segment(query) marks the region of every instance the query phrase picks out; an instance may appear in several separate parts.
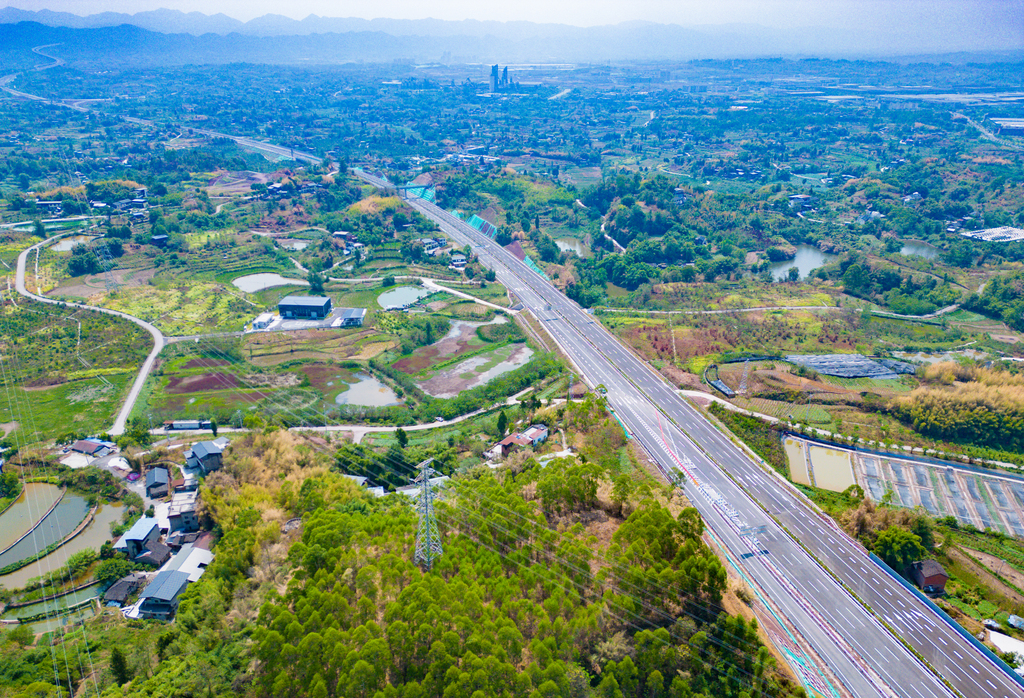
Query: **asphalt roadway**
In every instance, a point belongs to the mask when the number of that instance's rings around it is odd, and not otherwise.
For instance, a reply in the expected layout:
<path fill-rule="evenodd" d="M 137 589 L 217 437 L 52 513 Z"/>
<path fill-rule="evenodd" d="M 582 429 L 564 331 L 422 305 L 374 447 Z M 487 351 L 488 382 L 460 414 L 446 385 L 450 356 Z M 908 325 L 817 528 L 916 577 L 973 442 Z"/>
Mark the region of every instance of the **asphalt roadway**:
<path fill-rule="evenodd" d="M 878 620 L 883 619 L 964 697 L 1024 696 L 1022 688 L 918 599 L 872 564 L 866 553 L 775 474 L 762 467 L 712 425 L 646 364 L 638 359 L 594 319 L 505 249 L 437 206 L 416 198 L 409 203 L 439 224 L 451 237 L 473 246 L 478 256 L 545 326 L 590 383 L 606 385 L 610 405 L 663 471 L 684 470 L 687 474 L 686 492 L 707 523 L 748 574 L 824 661 L 851 695 L 948 696 L 952 693 Z M 124 406 L 132 405 L 164 341 L 158 329 L 124 313 L 72 303 L 67 304 L 127 318 L 147 328 L 156 342 Z M 322 161 L 315 155 L 242 137 L 196 129 L 206 135 L 228 137 L 245 146 L 315 163 Z M 28 292 L 24 285 L 24 268 L 30 248 L 18 256 L 17 292 L 48 304 L 59 302 Z M 0 89 L 24 99 L 43 99 L 7 87 L 17 74 L 0 78 Z M 394 185 L 354 168 L 354 173 L 379 187 Z M 816 685 L 826 677 L 811 677 L 804 683 L 828 696 L 830 687 Z M 121 409 L 112 431 L 123 430 L 128 409 Z M 124 120 L 152 127 L 151 121 L 124 116 Z M 740 534 L 762 525 L 766 528 L 756 536 Z M 874 611 L 874 615 L 850 595 L 851 591 Z M 830 569 L 831 575 L 815 561 L 815 557 Z M 62 107 L 89 109 L 57 102 Z"/>
<path fill-rule="evenodd" d="M 408 202 L 459 242 L 471 244 L 483 264 L 494 269 L 500 279 L 544 325 L 592 386 L 603 384 L 616 414 L 664 472 L 681 470 L 687 474 L 686 493 L 708 525 L 752 579 L 790 621 L 851 695 L 948 696 L 953 693 L 895 637 L 897 633 L 963 696 L 1023 696 L 1022 688 L 915 596 L 871 562 L 866 552 L 776 473 L 759 464 L 674 391 L 674 387 L 619 342 L 600 323 L 502 247 L 442 209 L 420 199 L 410 198 Z M 393 185 L 358 170 L 357 175 L 378 186 Z"/>

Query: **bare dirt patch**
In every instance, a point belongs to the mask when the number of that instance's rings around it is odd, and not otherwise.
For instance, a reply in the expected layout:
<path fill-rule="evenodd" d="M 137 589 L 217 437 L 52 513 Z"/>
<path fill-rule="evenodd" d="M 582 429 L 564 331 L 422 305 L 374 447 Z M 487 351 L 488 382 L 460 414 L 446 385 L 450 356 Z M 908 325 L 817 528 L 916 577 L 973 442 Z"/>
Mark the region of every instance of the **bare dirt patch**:
<path fill-rule="evenodd" d="M 187 394 L 191 393 L 238 388 L 243 386 L 234 374 L 219 372 L 212 372 L 195 375 L 185 376 L 171 376 L 164 392 L 171 394 Z"/>
<path fill-rule="evenodd" d="M 1014 336 L 1010 335 L 994 334 L 990 334 L 991 338 L 997 341 L 1009 344 L 1015 344 L 1021 341 L 1019 337 Z"/>
<path fill-rule="evenodd" d="M 251 193 L 251 184 L 265 184 L 272 180 L 272 176 L 262 173 L 247 171 L 217 171 L 207 185 L 207 190 L 210 195 L 238 195 Z"/>
<path fill-rule="evenodd" d="M 525 259 L 526 255 L 519 241 L 515 240 L 504 248 L 521 260 Z"/>
<path fill-rule="evenodd" d="M 670 365 L 665 365 L 660 372 L 674 384 L 681 388 L 689 389 L 702 390 L 701 379 L 696 375 L 682 370 Z"/>
<path fill-rule="evenodd" d="M 229 365 L 228 361 L 220 359 L 197 358 L 189 360 L 182 368 L 184 369 L 201 368 L 215 368 Z"/>
<path fill-rule="evenodd" d="M 19 427 L 21 425 L 16 421 L 0 424 L 0 430 L 3 430 L 3 437 L 7 436 Z"/>

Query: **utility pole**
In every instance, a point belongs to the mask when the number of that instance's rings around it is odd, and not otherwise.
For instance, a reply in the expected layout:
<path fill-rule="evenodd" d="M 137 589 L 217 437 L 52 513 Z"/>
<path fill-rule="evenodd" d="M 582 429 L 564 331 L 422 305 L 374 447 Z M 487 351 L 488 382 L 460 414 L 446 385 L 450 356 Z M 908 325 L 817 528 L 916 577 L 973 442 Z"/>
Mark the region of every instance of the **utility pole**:
<path fill-rule="evenodd" d="M 435 460 L 431 458 L 420 463 L 417 468 L 421 474 L 413 481 L 420 483 L 420 493 L 417 507 L 419 522 L 414 561 L 421 564 L 428 570 L 432 567 L 434 560 L 443 554 L 441 542 L 434 514 L 434 502 L 435 494 L 431 487 L 430 480 L 431 476 L 436 474 L 435 470 L 428 466 Z"/>

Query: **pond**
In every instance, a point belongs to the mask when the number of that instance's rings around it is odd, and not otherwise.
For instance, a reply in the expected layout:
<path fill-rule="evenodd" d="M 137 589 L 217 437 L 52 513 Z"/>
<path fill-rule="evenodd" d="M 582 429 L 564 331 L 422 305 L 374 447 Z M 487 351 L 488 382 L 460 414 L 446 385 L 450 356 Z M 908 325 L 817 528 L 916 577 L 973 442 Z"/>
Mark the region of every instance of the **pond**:
<path fill-rule="evenodd" d="M 357 382 L 350 385 L 348 389 L 338 394 L 335 400 L 338 405 L 349 405 L 379 407 L 402 404 L 393 390 L 371 375 L 363 373 L 356 373 Z"/>
<path fill-rule="evenodd" d="M 568 237 L 555 239 L 556 246 L 562 251 L 570 251 L 574 252 L 581 257 L 589 256 L 589 250 L 585 244 L 579 239 Z"/>
<path fill-rule="evenodd" d="M 63 238 L 49 248 L 51 251 L 58 252 L 70 252 L 76 245 L 85 244 L 97 238 L 95 236 L 77 235 Z"/>
<path fill-rule="evenodd" d="M 778 281 L 788 280 L 788 275 L 790 267 L 797 267 L 800 273 L 800 279 L 806 278 L 813 270 L 825 265 L 838 256 L 834 254 L 825 253 L 816 247 L 805 244 L 796 245 L 796 255 L 794 259 L 784 260 L 780 262 L 772 263 L 770 267 L 773 278 Z"/>
<path fill-rule="evenodd" d="M 292 279 L 284 277 L 276 273 L 258 273 L 239 277 L 233 280 L 231 284 L 248 293 L 254 293 L 271 288 L 275 287 L 291 285 L 309 285 L 307 281 L 300 279 Z"/>
<path fill-rule="evenodd" d="M 0 618 L 7 620 L 33 617 L 43 613 L 51 614 L 55 612 L 65 611 L 70 606 L 74 606 L 89 599 L 99 597 L 102 584 L 94 584 L 66 595 L 40 601 L 6 611 Z"/>
<path fill-rule="evenodd" d="M 35 555 L 41 550 L 65 538 L 82 522 L 88 512 L 88 505 L 84 497 L 68 492 L 52 511 L 42 520 L 34 530 L 4 552 L 0 554 L 0 568 L 4 567 Z"/>
<path fill-rule="evenodd" d="M 934 259 L 938 258 L 941 252 L 939 249 L 927 243 L 920 241 L 908 241 L 902 247 L 900 253 L 907 256 L 914 255 L 929 259 Z"/>
<path fill-rule="evenodd" d="M 4 550 L 20 539 L 50 508 L 60 495 L 61 491 L 59 487 L 51 484 L 41 483 L 27 483 L 18 499 L 0 516 L 0 550 Z"/>
<path fill-rule="evenodd" d="M 56 630 L 61 627 L 79 624 L 88 619 L 94 617 L 96 613 L 94 604 L 89 604 L 65 614 L 30 623 L 29 626 L 34 634 L 39 634 Z"/>
<path fill-rule="evenodd" d="M 382 308 L 389 309 L 393 308 L 402 309 L 407 307 L 420 299 L 430 295 L 430 291 L 424 288 L 416 286 L 399 286 L 383 293 L 378 296 L 377 301 Z"/>
<path fill-rule="evenodd" d="M 283 248 L 292 251 L 300 251 L 305 249 L 311 244 L 307 241 L 297 240 L 286 240 L 278 240 L 278 244 Z"/>
<path fill-rule="evenodd" d="M 101 506 L 88 527 L 72 540 L 39 560 L 16 571 L 0 577 L 0 587 L 11 589 L 23 588 L 32 578 L 41 576 L 65 564 L 68 557 L 80 551 L 89 549 L 98 551 L 104 542 L 113 539 L 110 533 L 111 524 L 120 521 L 124 506 L 120 504 L 106 504 Z M 81 498 L 70 493 L 65 498 L 72 497 Z M 26 540 L 32 539 L 30 535 Z"/>

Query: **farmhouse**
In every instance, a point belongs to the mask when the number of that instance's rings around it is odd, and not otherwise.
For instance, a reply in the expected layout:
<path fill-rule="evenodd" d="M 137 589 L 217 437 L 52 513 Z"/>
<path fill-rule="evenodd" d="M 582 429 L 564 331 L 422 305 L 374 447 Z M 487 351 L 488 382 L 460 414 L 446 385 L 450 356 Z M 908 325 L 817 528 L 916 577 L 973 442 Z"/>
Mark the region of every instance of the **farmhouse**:
<path fill-rule="evenodd" d="M 179 552 L 162 567 L 160 571 L 179 571 L 187 574 L 189 582 L 199 581 L 207 567 L 214 559 L 214 555 L 208 550 L 197 547 L 191 542 L 182 546 Z"/>
<path fill-rule="evenodd" d="M 934 560 L 928 560 L 918 561 L 911 563 L 910 568 L 912 578 L 917 585 L 926 593 L 935 593 L 939 594 L 944 593 L 945 585 L 949 578 L 941 564 Z"/>
<path fill-rule="evenodd" d="M 322 319 L 327 317 L 331 311 L 331 301 L 329 297 L 313 296 L 287 296 L 280 301 L 278 305 L 279 312 L 282 318 L 301 318 Z"/>
<path fill-rule="evenodd" d="M 166 497 L 169 492 L 169 486 L 170 482 L 169 473 L 166 468 L 158 467 L 149 470 L 146 474 L 146 495 L 150 498 L 157 498 Z"/>
<path fill-rule="evenodd" d="M 175 570 L 159 572 L 142 593 L 139 614 L 141 618 L 148 619 L 169 620 L 177 609 L 179 597 L 188 584 L 189 578 L 187 573 Z"/>
<path fill-rule="evenodd" d="M 104 594 L 103 599 L 107 606 L 119 607 L 124 605 L 130 596 L 137 591 L 144 579 L 144 575 L 137 573 L 132 573 L 120 579 L 111 586 Z"/>
<path fill-rule="evenodd" d="M 174 494 L 168 510 L 169 532 L 183 531 L 188 532 L 198 531 L 199 526 L 197 508 L 198 491 L 187 492 L 183 491 Z"/>
<path fill-rule="evenodd" d="M 275 314 L 267 312 L 269 313 L 263 313 L 256 317 L 253 323 L 253 329 L 258 330 L 267 329 L 273 320 Z"/>
<path fill-rule="evenodd" d="M 529 446 L 535 447 L 547 439 L 548 433 L 547 425 L 535 424 L 520 432 L 512 433 L 500 441 L 492 445 L 484 454 L 487 458 L 500 458 L 506 456 L 522 447 Z"/>
<path fill-rule="evenodd" d="M 129 558 L 134 558 L 145 551 L 147 543 L 159 541 L 160 531 L 156 518 L 144 517 L 136 522 L 118 541 L 114 546 L 115 550 L 125 552 Z"/>
<path fill-rule="evenodd" d="M 77 441 L 70 447 L 72 451 L 90 456 L 98 457 L 102 457 L 109 454 L 115 445 L 95 438 L 85 438 Z"/>
<path fill-rule="evenodd" d="M 136 562 L 146 563 L 158 567 L 164 564 L 171 558 L 172 552 L 171 548 L 165 544 L 158 541 L 149 541 L 144 551 L 139 555 L 134 558 Z"/>
<path fill-rule="evenodd" d="M 185 452 L 187 468 L 201 468 L 208 473 L 219 469 L 222 465 L 222 454 L 229 442 L 226 438 L 222 437 L 212 441 L 198 442 Z"/>

